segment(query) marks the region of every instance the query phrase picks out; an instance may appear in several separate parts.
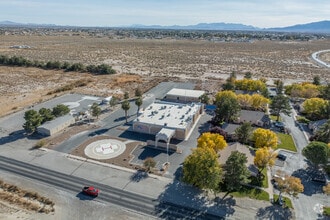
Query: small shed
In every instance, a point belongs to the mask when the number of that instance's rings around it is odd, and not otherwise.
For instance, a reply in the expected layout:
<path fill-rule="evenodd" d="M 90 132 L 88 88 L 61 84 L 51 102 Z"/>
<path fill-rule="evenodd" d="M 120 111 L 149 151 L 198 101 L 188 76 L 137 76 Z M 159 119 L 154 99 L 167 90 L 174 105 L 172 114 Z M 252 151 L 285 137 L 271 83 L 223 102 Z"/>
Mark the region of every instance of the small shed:
<path fill-rule="evenodd" d="M 75 123 L 75 119 L 73 116 L 69 115 L 65 115 L 60 117 L 59 117 L 51 121 L 46 122 L 37 128 L 38 133 L 42 135 L 49 136 L 51 136 L 61 131 L 66 128 Z"/>

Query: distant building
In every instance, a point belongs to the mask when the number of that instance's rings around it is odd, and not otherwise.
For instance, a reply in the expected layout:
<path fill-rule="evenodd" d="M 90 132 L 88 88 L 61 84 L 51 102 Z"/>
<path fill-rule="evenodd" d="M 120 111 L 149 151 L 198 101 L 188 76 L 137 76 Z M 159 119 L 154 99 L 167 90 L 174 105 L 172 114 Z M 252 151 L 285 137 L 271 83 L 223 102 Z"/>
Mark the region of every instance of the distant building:
<path fill-rule="evenodd" d="M 199 90 L 191 90 L 174 88 L 168 92 L 164 98 L 165 101 L 172 102 L 184 103 L 195 102 L 200 102 L 200 98 L 204 93 L 205 95 L 205 91 Z"/>
<path fill-rule="evenodd" d="M 73 116 L 69 115 L 65 115 L 60 117 L 54 119 L 54 120 L 46 122 L 37 128 L 38 133 L 42 135 L 49 136 L 51 136 L 61 131 L 66 128 L 75 123 L 75 119 Z"/>

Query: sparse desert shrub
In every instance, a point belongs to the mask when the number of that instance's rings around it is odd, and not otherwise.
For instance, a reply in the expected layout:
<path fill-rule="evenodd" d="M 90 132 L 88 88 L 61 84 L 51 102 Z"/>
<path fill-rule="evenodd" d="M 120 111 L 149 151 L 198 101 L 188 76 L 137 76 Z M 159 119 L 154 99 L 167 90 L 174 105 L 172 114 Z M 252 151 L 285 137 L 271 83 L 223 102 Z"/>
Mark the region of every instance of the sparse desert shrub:
<path fill-rule="evenodd" d="M 39 140 L 35 145 L 35 148 L 40 148 L 46 145 L 46 140 L 44 139 Z"/>

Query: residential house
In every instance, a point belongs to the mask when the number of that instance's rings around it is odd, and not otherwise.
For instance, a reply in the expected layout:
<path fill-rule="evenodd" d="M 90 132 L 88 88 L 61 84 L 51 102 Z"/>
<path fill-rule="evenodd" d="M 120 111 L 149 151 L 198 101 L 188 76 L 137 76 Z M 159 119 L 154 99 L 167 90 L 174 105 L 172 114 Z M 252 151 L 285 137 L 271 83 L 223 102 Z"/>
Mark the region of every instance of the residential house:
<path fill-rule="evenodd" d="M 254 150 L 249 149 L 248 147 L 237 142 L 236 142 L 229 145 L 225 148 L 219 152 L 220 156 L 219 159 L 219 163 L 221 164 L 225 164 L 232 152 L 237 151 L 246 155 L 247 159 L 247 161 L 246 165 L 250 172 L 251 172 L 251 176 L 257 176 L 258 172 L 258 168 L 254 165 L 254 160 L 255 154 Z"/>
<path fill-rule="evenodd" d="M 234 122 L 238 124 L 244 123 L 245 122 L 249 122 L 253 125 L 260 127 L 270 128 L 271 122 L 269 115 L 265 114 L 264 112 L 258 111 L 245 110 L 241 110 L 240 115 Z"/>

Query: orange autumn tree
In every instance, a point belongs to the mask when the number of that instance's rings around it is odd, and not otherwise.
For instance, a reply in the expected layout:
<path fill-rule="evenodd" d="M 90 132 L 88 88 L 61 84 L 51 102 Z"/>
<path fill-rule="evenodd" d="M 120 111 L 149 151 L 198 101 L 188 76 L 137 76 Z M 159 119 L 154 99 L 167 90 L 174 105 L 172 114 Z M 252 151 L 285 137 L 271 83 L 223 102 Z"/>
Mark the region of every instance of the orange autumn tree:
<path fill-rule="evenodd" d="M 302 183 L 301 182 L 300 178 L 295 177 L 286 175 L 282 178 L 279 178 L 276 180 L 278 184 L 278 187 L 280 191 L 280 193 L 282 193 L 284 192 L 295 197 L 297 197 L 298 194 L 304 191 L 304 187 Z"/>

